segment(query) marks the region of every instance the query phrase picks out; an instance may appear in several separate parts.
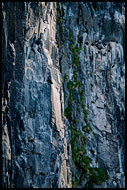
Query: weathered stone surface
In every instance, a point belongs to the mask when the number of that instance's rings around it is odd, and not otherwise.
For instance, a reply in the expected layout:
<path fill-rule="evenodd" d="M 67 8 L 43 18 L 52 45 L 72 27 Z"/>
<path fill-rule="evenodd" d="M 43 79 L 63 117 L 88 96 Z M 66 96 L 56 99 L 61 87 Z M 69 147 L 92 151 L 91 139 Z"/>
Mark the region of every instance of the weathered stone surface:
<path fill-rule="evenodd" d="M 69 104 L 70 93 L 72 93 L 70 89 L 68 89 L 67 84 L 71 81 L 75 83 L 81 81 L 81 87 L 83 90 L 85 95 L 84 99 L 88 112 L 87 121 L 93 130 L 87 136 L 87 141 L 86 146 L 87 154 L 92 160 L 91 167 L 100 167 L 107 171 L 110 179 L 103 183 L 99 186 L 94 184 L 94 187 L 122 187 L 125 181 L 122 178 L 113 182 L 119 172 L 124 172 L 124 167 L 120 169 L 124 159 L 122 155 L 119 151 L 120 147 L 124 147 L 124 140 L 119 140 L 124 138 L 124 134 L 125 126 L 122 120 L 124 113 L 125 82 L 124 77 L 125 64 L 124 59 L 124 21 L 125 8 L 123 3 L 91 3 L 75 3 L 67 2 L 59 5 L 60 13 L 58 19 L 62 18 L 59 24 L 59 32 L 62 26 L 63 31 L 59 33 L 63 36 L 60 44 L 59 42 L 61 55 L 61 70 L 64 81 L 64 92 L 66 97 L 65 102 L 65 108 L 71 107 L 71 114 L 70 125 L 75 125 L 75 119 L 77 120 L 76 127 L 81 133 L 85 124 L 83 115 L 83 110 L 81 110 L 81 101 L 75 96 L 76 100 L 70 100 L 72 104 Z M 74 184 L 74 187 L 87 187 L 85 182 L 80 180 L 80 185 Z M 79 93 L 78 87 L 73 87 L 72 83 L 72 88 Z M 76 168 L 73 165 L 72 176 Z M 77 178 L 82 176 L 81 174 L 77 172 Z M 79 55 L 79 61 L 75 62 Z M 78 180 L 74 177 L 74 183 Z M 77 106 L 78 100 L 80 105 Z M 77 57 L 76 56 L 76 51 L 78 52 Z M 77 77 L 76 74 L 76 67 L 77 69 Z M 81 172 L 80 167 L 78 172 Z M 72 148 L 72 155 L 74 154 Z"/>
<path fill-rule="evenodd" d="M 2 110 L 2 186 L 5 188 L 9 187 L 22 188 L 63 188 L 73 187 L 120 188 L 125 188 L 124 168 L 125 112 L 125 62 L 124 58 L 125 48 L 125 7 L 124 3 L 118 2 L 67 2 L 63 3 L 47 2 L 4 2 L 2 6 L 3 19 L 2 34 Z M 92 169 L 100 168 L 107 172 L 109 177 L 106 181 L 99 178 L 92 180 L 93 175 L 90 171 L 96 172 Z"/>
<path fill-rule="evenodd" d="M 64 167 L 61 165 L 65 159 L 68 159 L 67 146 L 67 140 L 65 145 L 62 143 L 67 134 L 64 133 L 63 111 L 61 111 L 63 105 L 62 84 L 60 78 L 60 73 L 55 63 L 58 52 L 56 45 L 56 3 L 38 3 L 27 2 L 25 3 L 12 3 L 14 4 L 7 3 L 3 4 L 3 37 L 3 53 L 4 57 L 3 64 L 5 68 L 6 60 L 9 62 L 8 68 L 8 72 L 10 72 L 10 76 L 6 75 L 6 71 L 3 70 L 3 84 L 5 93 L 11 93 L 8 95 L 2 97 L 7 99 L 2 101 L 4 102 L 9 99 L 10 103 L 8 113 L 11 131 L 11 134 L 8 134 L 8 130 L 9 124 L 3 122 L 3 129 L 7 131 L 3 137 L 3 154 L 11 164 L 12 169 L 11 173 L 7 171 L 8 167 L 3 164 L 3 187 L 7 187 L 12 186 L 20 188 L 29 187 L 69 187 L 69 183 L 66 179 L 69 171 L 64 163 Z M 14 82 L 10 86 L 10 91 L 7 91 L 9 82 L 12 80 L 12 76 L 14 78 Z M 12 30 L 15 32 L 14 40 L 10 39 Z M 15 11 L 13 11 L 15 19 L 10 17 L 13 6 Z M 11 29 L 8 18 L 14 23 Z M 3 112 L 5 115 L 5 106 L 3 106 Z M 54 126 L 51 125 L 54 116 Z M 54 178 L 50 171 L 54 172 Z M 57 136 L 53 134 L 58 131 Z M 6 50 L 5 45 L 9 48 Z M 55 181 L 57 176 L 57 184 Z M 53 181 L 49 181 L 51 177 Z M 5 56 L 7 52 L 8 57 Z M 4 163 L 6 162 L 4 157 Z"/>

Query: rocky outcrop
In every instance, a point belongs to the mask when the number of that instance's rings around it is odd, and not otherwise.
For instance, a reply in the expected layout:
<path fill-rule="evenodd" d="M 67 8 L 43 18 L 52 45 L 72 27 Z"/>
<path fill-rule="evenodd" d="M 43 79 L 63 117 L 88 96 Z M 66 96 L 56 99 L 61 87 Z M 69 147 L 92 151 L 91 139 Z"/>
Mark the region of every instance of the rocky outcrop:
<path fill-rule="evenodd" d="M 10 85 L 9 91 L 4 90 L 5 93 L 10 92 L 10 98 L 3 96 L 3 105 L 6 100 L 6 107 L 9 109 L 7 113 L 3 110 L 3 114 L 8 117 L 3 125 L 3 129 L 7 136 L 3 135 L 3 145 L 4 151 L 3 170 L 8 169 L 8 165 L 4 165 L 7 160 L 7 164 L 11 162 L 11 171 L 3 171 L 3 187 L 12 186 L 20 188 L 25 187 L 69 187 L 69 176 L 70 174 L 67 148 L 68 142 L 68 132 L 63 120 L 64 116 L 63 113 L 64 106 L 63 101 L 63 89 L 60 77 L 59 66 L 56 65 L 56 60 L 58 60 L 58 49 L 56 45 L 56 27 L 55 29 L 56 21 L 56 3 L 34 3 L 15 3 L 14 4 L 8 3 L 3 5 L 4 21 L 3 29 L 8 31 L 3 32 L 7 41 L 7 48 L 10 48 L 7 53 L 12 57 L 7 57 L 3 62 L 6 67 L 6 61 L 11 61 L 7 64 L 15 65 L 12 69 L 8 69 L 8 72 L 12 72 L 12 78 L 5 78 L 6 71 L 3 70 L 4 83 L 3 84 L 5 89 L 5 84 Z M 10 28 L 8 28 L 11 21 L 12 23 L 11 30 L 15 31 L 14 39 L 9 39 L 10 35 Z M 14 7 L 14 18 L 7 19 L 11 13 Z M 3 52 L 6 52 L 5 41 L 3 43 Z M 11 130 L 11 134 L 9 134 L 9 130 Z M 9 125 L 7 122 L 9 119 Z"/>
<path fill-rule="evenodd" d="M 3 161 L 2 168 L 2 179 L 3 187 L 32 188 L 62 188 L 74 187 L 97 188 L 121 188 L 125 187 L 124 170 L 124 164 L 125 106 L 125 62 L 124 58 L 125 46 L 125 7 L 124 3 L 117 3 L 67 2 L 63 3 L 47 2 L 17 2 L 13 3 L 7 2 L 2 4 L 3 19 L 2 38 L 2 63 L 3 67 L 2 82 L 2 157 Z"/>
<path fill-rule="evenodd" d="M 123 154 L 124 150 L 124 136 L 125 128 L 124 119 L 125 95 L 124 82 L 125 73 L 124 50 L 124 4 L 120 3 L 72 3 L 60 4 L 59 9 L 59 31 L 61 40 L 59 49 L 61 53 L 61 72 L 64 80 L 65 106 L 65 115 L 70 122 L 72 138 L 72 160 L 73 164 L 72 171 L 72 181 L 74 187 L 98 187 L 102 183 L 101 187 L 124 187 L 124 158 Z M 109 177 L 105 174 L 105 179 L 102 179 L 103 172 L 108 172 L 107 173 Z"/>

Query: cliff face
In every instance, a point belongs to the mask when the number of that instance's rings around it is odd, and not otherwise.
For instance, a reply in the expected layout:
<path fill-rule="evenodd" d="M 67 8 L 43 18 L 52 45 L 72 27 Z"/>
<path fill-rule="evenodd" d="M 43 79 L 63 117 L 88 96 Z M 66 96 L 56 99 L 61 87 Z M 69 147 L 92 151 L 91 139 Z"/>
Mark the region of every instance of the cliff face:
<path fill-rule="evenodd" d="M 102 3 L 68 2 L 64 3 L 46 2 L 22 2 L 12 3 L 8 2 L 2 4 L 3 19 L 2 38 L 2 63 L 3 67 L 2 76 L 2 164 L 2 179 L 3 187 L 15 187 L 20 188 L 29 187 L 48 187 L 52 188 L 63 187 L 92 187 L 103 188 L 115 187 L 120 188 L 125 187 L 124 180 L 124 145 L 125 125 L 124 121 L 125 117 L 125 67 L 124 57 L 125 45 L 125 10 L 124 3 Z"/>

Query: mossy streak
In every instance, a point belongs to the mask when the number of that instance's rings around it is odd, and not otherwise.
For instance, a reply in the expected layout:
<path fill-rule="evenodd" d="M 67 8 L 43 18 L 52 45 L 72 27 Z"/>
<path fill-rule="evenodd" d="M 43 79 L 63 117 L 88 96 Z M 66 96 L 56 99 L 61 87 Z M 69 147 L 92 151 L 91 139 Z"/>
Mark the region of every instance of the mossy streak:
<path fill-rule="evenodd" d="M 81 42 L 75 45 L 75 43 L 73 39 L 73 36 L 71 32 L 69 32 L 69 52 L 72 56 L 72 60 L 71 64 L 69 61 L 69 67 L 72 67 L 73 73 L 71 80 L 68 80 L 68 76 L 66 73 L 64 76 L 63 85 L 67 86 L 67 88 L 69 92 L 69 97 L 67 94 L 65 95 L 66 99 L 66 103 L 68 103 L 68 107 L 65 108 L 64 113 L 70 124 L 71 130 L 71 138 L 72 160 L 72 177 L 70 181 L 71 187 L 79 187 L 82 183 L 84 181 L 88 182 L 83 186 L 86 188 L 94 187 L 95 184 L 99 185 L 101 184 L 108 179 L 108 177 L 107 172 L 103 170 L 104 169 L 91 167 L 92 160 L 88 155 L 87 157 L 86 145 L 87 141 L 86 134 L 92 132 L 92 129 L 89 124 L 88 117 L 88 112 L 85 103 L 85 95 L 83 85 L 80 78 L 79 67 L 80 69 L 80 52 L 82 49 L 82 44 Z M 63 18 L 64 13 L 62 9 L 60 11 L 60 17 L 59 21 L 60 23 L 59 28 L 59 32 L 62 39 L 60 40 L 63 40 L 63 30 L 62 26 Z M 83 109 L 84 117 L 84 121 L 85 125 L 81 127 L 83 129 L 81 130 L 76 126 L 78 126 L 80 121 L 79 116 L 82 111 Z M 94 73 L 90 73 L 90 77 L 92 77 Z M 81 41 L 80 37 L 78 42 Z M 94 149 L 93 151 L 92 150 L 94 156 Z M 65 56 L 66 54 L 62 55 Z"/>

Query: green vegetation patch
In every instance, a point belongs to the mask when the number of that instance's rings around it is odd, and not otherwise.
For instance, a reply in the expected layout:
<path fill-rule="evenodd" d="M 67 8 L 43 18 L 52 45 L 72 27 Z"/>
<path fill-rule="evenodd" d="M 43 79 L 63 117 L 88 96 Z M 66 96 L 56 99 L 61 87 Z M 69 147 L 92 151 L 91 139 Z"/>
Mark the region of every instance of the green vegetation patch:
<path fill-rule="evenodd" d="M 87 184 L 88 189 L 89 188 L 93 188 L 94 183 L 95 184 L 100 185 L 107 180 L 108 180 L 108 175 L 106 171 L 100 168 L 95 168 L 91 167 L 89 170 L 89 180 Z"/>
<path fill-rule="evenodd" d="M 107 172 L 103 170 L 104 169 L 91 167 L 92 160 L 87 154 L 86 148 L 87 138 L 84 134 L 89 133 L 93 130 L 92 129 L 89 124 L 88 119 L 88 112 L 85 103 L 85 95 L 83 86 L 81 80 L 79 80 L 80 52 L 82 49 L 82 44 L 80 38 L 80 36 L 78 36 L 78 42 L 79 42 L 76 46 L 73 38 L 72 34 L 73 33 L 69 32 L 69 46 L 70 54 L 72 54 L 72 63 L 69 63 L 69 66 L 73 68 L 73 76 L 72 80 L 69 80 L 67 84 L 67 88 L 69 92 L 68 100 L 68 107 L 65 108 L 64 113 L 70 124 L 71 130 L 71 138 L 72 160 L 72 177 L 70 181 L 72 187 L 79 187 L 85 179 L 88 183 L 83 187 L 86 188 L 93 188 L 95 184 L 99 185 L 101 184 L 108 179 L 108 177 Z M 81 132 L 79 128 L 76 126 L 80 123 L 79 116 L 81 110 L 83 110 L 84 116 L 85 125 L 86 126 L 82 127 L 83 132 Z M 63 31 L 62 26 L 63 19 L 62 18 L 64 14 L 63 10 L 60 10 L 60 21 L 59 19 L 60 24 L 59 29 L 60 35 L 63 35 Z M 67 82 L 68 76 L 66 73 L 63 80 L 63 85 Z M 90 75 L 92 78 L 93 74 L 91 71 Z M 96 4 L 94 4 L 94 8 L 96 8 Z M 94 150 L 92 150 L 93 156 L 94 154 Z M 76 92 L 77 94 L 78 92 L 78 97 L 77 96 Z M 64 97 L 67 99 L 67 96 Z"/>
<path fill-rule="evenodd" d="M 67 107 L 66 109 L 65 107 L 64 114 L 68 119 L 69 121 L 71 117 L 71 110 L 72 112 L 71 107 Z"/>

